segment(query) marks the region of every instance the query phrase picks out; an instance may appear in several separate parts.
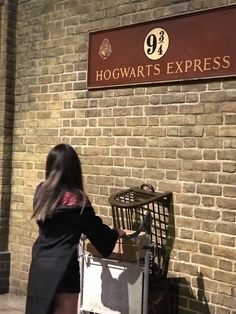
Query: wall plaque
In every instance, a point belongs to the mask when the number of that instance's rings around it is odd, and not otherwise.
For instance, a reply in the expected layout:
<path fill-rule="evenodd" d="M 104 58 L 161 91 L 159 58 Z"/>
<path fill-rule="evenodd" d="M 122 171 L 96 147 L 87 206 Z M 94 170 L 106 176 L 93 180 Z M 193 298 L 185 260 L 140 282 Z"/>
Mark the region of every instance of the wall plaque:
<path fill-rule="evenodd" d="M 88 89 L 102 88 L 144 84 L 154 84 L 172 81 L 178 81 L 202 79 L 218 77 L 227 77 L 236 75 L 236 5 L 214 9 L 147 22 L 129 26 L 94 32 L 89 33 L 88 77 L 87 82 Z"/>

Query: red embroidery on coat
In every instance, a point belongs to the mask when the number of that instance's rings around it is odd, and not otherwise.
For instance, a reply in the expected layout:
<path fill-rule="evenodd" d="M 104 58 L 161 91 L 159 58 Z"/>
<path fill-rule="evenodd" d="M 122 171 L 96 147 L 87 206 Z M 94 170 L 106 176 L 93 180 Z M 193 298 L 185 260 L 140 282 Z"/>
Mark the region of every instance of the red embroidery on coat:
<path fill-rule="evenodd" d="M 75 205 L 81 205 L 82 200 L 82 196 L 76 195 L 70 192 L 65 192 L 64 197 L 63 195 L 62 202 L 60 202 L 64 205 L 70 206 Z"/>

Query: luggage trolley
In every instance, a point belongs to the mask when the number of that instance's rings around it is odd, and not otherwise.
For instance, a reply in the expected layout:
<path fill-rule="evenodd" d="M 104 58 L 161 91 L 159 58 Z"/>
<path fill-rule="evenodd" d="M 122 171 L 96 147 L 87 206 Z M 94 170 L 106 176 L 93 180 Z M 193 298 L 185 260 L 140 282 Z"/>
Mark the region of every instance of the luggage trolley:
<path fill-rule="evenodd" d="M 165 247 L 168 235 L 169 215 L 170 204 L 172 193 L 170 192 L 161 193 L 155 191 L 152 185 L 143 184 L 139 187 L 135 187 L 112 194 L 109 198 L 111 206 L 113 222 L 113 226 L 126 230 L 126 236 L 118 241 L 113 252 L 109 258 L 102 258 L 87 240 L 83 240 L 83 253 L 81 259 L 81 282 L 80 313 L 115 314 L 148 314 L 150 306 L 148 298 L 151 284 L 163 279 L 167 276 L 168 260 Z"/>

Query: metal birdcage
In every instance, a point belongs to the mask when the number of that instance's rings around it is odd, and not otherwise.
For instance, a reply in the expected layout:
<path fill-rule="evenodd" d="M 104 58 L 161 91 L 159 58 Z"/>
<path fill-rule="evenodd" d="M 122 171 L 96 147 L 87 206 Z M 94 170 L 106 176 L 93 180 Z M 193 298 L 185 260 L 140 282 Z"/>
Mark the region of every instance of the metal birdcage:
<path fill-rule="evenodd" d="M 168 260 L 166 252 L 166 244 L 168 235 L 170 209 L 170 205 L 172 194 L 171 192 L 160 193 L 155 191 L 152 185 L 144 184 L 139 187 L 135 187 L 120 191 L 111 195 L 109 199 L 112 208 L 113 226 L 124 229 L 132 230 L 133 232 L 126 236 L 131 238 L 136 237 L 141 231 L 145 232 L 149 239 L 149 243 L 148 247 L 152 253 L 152 265 L 151 267 L 158 278 L 166 276 L 168 265 Z"/>

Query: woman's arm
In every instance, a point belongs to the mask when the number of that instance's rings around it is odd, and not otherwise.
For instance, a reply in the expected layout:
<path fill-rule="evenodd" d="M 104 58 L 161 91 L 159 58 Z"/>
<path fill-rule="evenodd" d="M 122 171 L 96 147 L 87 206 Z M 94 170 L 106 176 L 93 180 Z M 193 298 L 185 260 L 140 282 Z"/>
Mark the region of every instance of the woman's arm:
<path fill-rule="evenodd" d="M 90 241 L 101 254 L 105 257 L 109 256 L 112 252 L 116 243 L 117 239 L 125 234 L 123 230 L 117 229 L 111 229 L 108 225 L 104 224 L 101 218 L 97 216 L 96 215 L 93 208 L 91 207 L 86 207 L 83 212 L 83 215 L 82 213 L 84 219 L 83 223 L 82 232 L 87 236 Z"/>

